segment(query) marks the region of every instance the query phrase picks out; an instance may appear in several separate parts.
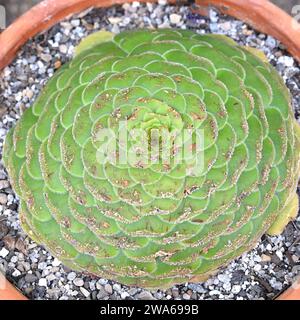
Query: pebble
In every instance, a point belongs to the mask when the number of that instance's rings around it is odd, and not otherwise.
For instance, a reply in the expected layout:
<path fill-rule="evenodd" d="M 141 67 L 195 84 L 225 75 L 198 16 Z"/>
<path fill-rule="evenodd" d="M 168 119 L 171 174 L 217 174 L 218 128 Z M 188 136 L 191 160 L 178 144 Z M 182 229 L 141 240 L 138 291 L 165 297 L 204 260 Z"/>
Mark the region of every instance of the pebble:
<path fill-rule="evenodd" d="M 271 257 L 269 255 L 263 254 L 261 256 L 262 261 L 265 262 L 270 262 L 271 261 Z"/>
<path fill-rule="evenodd" d="M 143 291 L 139 293 L 139 295 L 138 293 L 136 297 L 140 300 L 156 300 L 153 296 L 149 291 Z"/>
<path fill-rule="evenodd" d="M 102 299 L 107 296 L 108 296 L 108 294 L 105 289 L 101 286 L 102 287 L 98 289 L 99 291 L 97 295 L 97 299 L 101 300 Z"/>
<path fill-rule="evenodd" d="M 122 287 L 118 284 L 116 283 L 114 284 L 113 285 L 113 290 L 118 291 L 116 292 L 120 292 L 121 288 Z"/>
<path fill-rule="evenodd" d="M 111 30 L 112 33 L 116 34 L 120 33 L 120 29 L 118 25 L 116 24 L 114 24 Z"/>
<path fill-rule="evenodd" d="M 216 295 L 220 295 L 222 293 L 218 290 L 211 290 L 210 292 L 209 290 L 209 295 L 212 296 Z"/>
<path fill-rule="evenodd" d="M 177 14 L 171 14 L 170 17 L 170 22 L 175 25 L 178 25 L 181 20 L 181 16 Z"/>
<path fill-rule="evenodd" d="M 114 293 L 113 292 L 113 289 L 111 285 L 110 284 L 106 284 L 104 287 L 105 291 L 110 294 Z"/>
<path fill-rule="evenodd" d="M 38 265 L 38 269 L 43 270 L 47 267 L 47 263 L 45 262 L 40 262 Z"/>
<path fill-rule="evenodd" d="M 3 193 L 0 193 L 0 203 L 1 205 L 5 205 L 6 204 L 8 199 L 7 200 L 7 195 Z"/>
<path fill-rule="evenodd" d="M 239 285 L 234 285 L 232 288 L 232 293 L 237 294 L 241 291 L 241 286 Z"/>
<path fill-rule="evenodd" d="M 292 57 L 286 56 L 282 56 L 278 58 L 278 63 L 280 63 L 288 67 L 292 67 L 294 64 L 294 59 Z"/>
<path fill-rule="evenodd" d="M 277 251 L 276 252 L 277 257 L 281 260 L 283 260 L 283 253 L 279 250 Z"/>
<path fill-rule="evenodd" d="M 121 299 L 123 299 L 123 300 L 127 298 L 128 296 L 129 298 L 129 293 L 125 291 L 121 293 Z"/>
<path fill-rule="evenodd" d="M 49 274 L 46 278 L 48 282 L 54 281 L 56 278 L 56 276 L 55 275 L 51 273 L 52 274 Z"/>
<path fill-rule="evenodd" d="M 74 272 L 70 272 L 69 274 L 68 272 L 67 278 L 69 281 L 73 281 L 76 277 L 76 273 Z"/>
<path fill-rule="evenodd" d="M 45 62 L 49 63 L 52 59 L 52 56 L 50 54 L 46 54 L 42 53 L 41 55 L 41 59 Z"/>
<path fill-rule="evenodd" d="M 109 17 L 108 20 L 111 24 L 117 24 L 121 22 L 123 20 L 119 17 Z"/>
<path fill-rule="evenodd" d="M 255 270 L 253 271 L 259 272 L 262 268 L 260 264 L 256 264 L 253 269 Z"/>
<path fill-rule="evenodd" d="M 62 64 L 60 60 L 57 60 L 54 64 L 55 69 L 59 69 L 60 68 Z"/>
<path fill-rule="evenodd" d="M 64 54 L 66 54 L 68 51 L 68 49 L 66 45 L 63 44 L 59 46 L 59 51 Z"/>
<path fill-rule="evenodd" d="M 226 292 L 230 292 L 231 290 L 231 283 L 227 282 L 229 283 L 224 283 L 222 287 L 223 287 Z"/>
<path fill-rule="evenodd" d="M 84 287 L 80 287 L 80 290 L 81 292 L 86 298 L 90 296 L 90 292 L 86 289 Z"/>
<path fill-rule="evenodd" d="M 26 91 L 26 98 L 27 96 L 29 100 L 30 99 L 32 98 L 34 94 L 32 90 L 28 89 Z"/>
<path fill-rule="evenodd" d="M 47 287 L 47 280 L 44 278 L 40 278 L 38 282 L 38 285 L 42 287 Z"/>
<path fill-rule="evenodd" d="M 9 182 L 6 180 L 0 180 L 0 189 L 5 189 L 9 187 Z"/>
<path fill-rule="evenodd" d="M 71 20 L 71 25 L 74 27 L 78 27 L 80 24 L 80 20 L 78 19 L 75 19 Z"/>
<path fill-rule="evenodd" d="M 225 274 L 220 274 L 218 275 L 217 276 L 218 280 L 223 283 L 228 283 L 230 282 L 230 278 L 229 275 Z"/>
<path fill-rule="evenodd" d="M 73 281 L 74 285 L 78 287 L 81 287 L 85 284 L 84 283 L 83 279 L 79 278 L 75 278 Z"/>
<path fill-rule="evenodd" d="M 272 247 L 271 244 L 268 243 L 266 247 L 267 252 L 268 251 L 272 251 Z"/>
<path fill-rule="evenodd" d="M 55 267 L 57 267 L 61 265 L 61 262 L 56 258 L 55 257 L 52 263 L 52 266 Z"/>
<path fill-rule="evenodd" d="M 277 42 L 273 37 L 269 36 L 268 36 L 266 40 L 266 44 L 270 49 L 274 49 L 276 47 L 277 43 Z"/>
<path fill-rule="evenodd" d="M 25 280 L 27 283 L 31 283 L 36 281 L 38 279 L 34 274 L 30 274 L 28 272 L 25 276 Z"/>
<path fill-rule="evenodd" d="M 220 28 L 224 30 L 224 31 L 228 31 L 232 28 L 231 23 L 230 21 L 226 21 L 228 22 L 221 23 L 219 24 Z"/>
<path fill-rule="evenodd" d="M 182 297 L 183 297 L 184 300 L 190 300 L 190 298 L 191 298 L 189 294 L 185 293 L 184 293 Z"/>
<path fill-rule="evenodd" d="M 5 248 L 3 247 L 0 251 L 0 257 L 5 258 L 9 253 L 9 251 Z"/>
<path fill-rule="evenodd" d="M 12 274 L 13 277 L 18 277 L 22 274 L 21 273 L 18 269 L 15 269 L 15 270 Z"/>

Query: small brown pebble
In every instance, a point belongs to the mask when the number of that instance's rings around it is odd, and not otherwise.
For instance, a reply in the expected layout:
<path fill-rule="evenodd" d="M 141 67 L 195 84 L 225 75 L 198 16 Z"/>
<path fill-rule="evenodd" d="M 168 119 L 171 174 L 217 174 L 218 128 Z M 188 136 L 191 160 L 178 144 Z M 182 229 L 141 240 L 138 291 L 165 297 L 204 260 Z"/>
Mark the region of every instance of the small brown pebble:
<path fill-rule="evenodd" d="M 280 51 L 276 51 L 274 55 L 276 55 L 274 56 L 278 58 L 282 56 L 282 52 Z"/>
<path fill-rule="evenodd" d="M 54 64 L 55 69 L 59 69 L 60 68 L 62 64 L 60 60 L 57 60 Z"/>
<path fill-rule="evenodd" d="M 12 236 L 8 235 L 3 238 L 3 240 L 4 244 L 7 249 L 11 251 L 15 249 L 16 242 L 16 238 Z"/>
<path fill-rule="evenodd" d="M 7 203 L 7 195 L 3 193 L 0 193 L 0 204 L 3 205 Z"/>
<path fill-rule="evenodd" d="M 242 34 L 243 32 L 243 34 L 248 36 L 253 34 L 253 30 L 243 29 Z"/>
<path fill-rule="evenodd" d="M 271 257 L 265 254 L 262 254 L 261 256 L 262 262 L 270 262 L 271 261 Z"/>
<path fill-rule="evenodd" d="M 178 288 L 173 288 L 172 291 L 172 296 L 175 298 L 179 297 L 179 292 Z"/>
<path fill-rule="evenodd" d="M 0 221 L 0 240 L 7 235 L 8 231 L 9 231 L 7 226 L 5 222 L 6 221 Z"/>
<path fill-rule="evenodd" d="M 20 103 L 19 107 L 20 111 L 21 116 L 25 111 L 26 109 L 26 107 L 24 103 Z"/>
<path fill-rule="evenodd" d="M 16 241 L 15 246 L 16 249 L 21 252 L 25 255 L 27 255 L 27 247 L 24 241 L 24 239 L 20 238 L 19 237 Z"/>
<path fill-rule="evenodd" d="M 0 119 L 6 112 L 6 108 L 1 106 L 0 107 Z"/>

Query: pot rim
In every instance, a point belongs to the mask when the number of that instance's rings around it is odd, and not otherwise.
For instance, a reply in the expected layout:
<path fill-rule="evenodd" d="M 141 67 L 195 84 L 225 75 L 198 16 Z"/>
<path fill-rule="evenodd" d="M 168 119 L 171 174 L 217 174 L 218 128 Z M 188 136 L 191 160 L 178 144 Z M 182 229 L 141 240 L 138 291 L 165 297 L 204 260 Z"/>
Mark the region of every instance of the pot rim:
<path fill-rule="evenodd" d="M 44 0 L 29 10 L 15 21 L 4 31 L 0 35 L 0 71 L 10 63 L 16 56 L 19 49 L 31 38 L 39 33 L 48 29 L 71 14 L 72 15 L 93 7 L 107 7 L 115 5 L 133 2 L 134 0 Z M 272 36 L 284 44 L 289 52 L 300 62 L 300 25 L 289 15 L 268 0 L 194 0 L 195 7 L 194 11 L 204 13 L 210 7 L 216 8 L 223 13 L 243 21 L 252 26 L 254 29 Z M 10 283 L 0 271 L 0 300 L 28 300 L 25 296 Z M 286 290 L 279 296 L 278 300 L 300 300 L 300 278 L 293 285 Z M 180 4 L 190 4 L 191 0 L 181 0 Z M 155 0 L 139 0 L 139 2 L 158 2 Z M 176 3 L 178 0 L 168 0 L 168 3 Z"/>
<path fill-rule="evenodd" d="M 0 300 L 28 300 L 28 298 L 26 297 L 8 281 L 2 272 L 0 270 Z"/>

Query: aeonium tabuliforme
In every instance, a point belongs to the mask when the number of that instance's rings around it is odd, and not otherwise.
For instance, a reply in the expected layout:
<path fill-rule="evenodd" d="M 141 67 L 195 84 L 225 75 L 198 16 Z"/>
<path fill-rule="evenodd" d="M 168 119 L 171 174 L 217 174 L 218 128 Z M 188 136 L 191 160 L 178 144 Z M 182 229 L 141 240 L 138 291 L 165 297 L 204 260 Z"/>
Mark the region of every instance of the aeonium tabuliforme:
<path fill-rule="evenodd" d="M 176 283 L 202 280 L 217 269 L 253 247 L 263 233 L 278 234 L 298 212 L 298 198 L 295 191 L 299 175 L 299 129 L 293 115 L 289 93 L 278 74 L 260 52 L 239 46 L 227 37 L 215 35 L 201 35 L 185 30 L 136 30 L 113 35 L 106 32 L 95 33 L 80 44 L 73 60 L 61 68 L 49 81 L 33 106 L 26 110 L 17 124 L 7 135 L 3 158 L 14 189 L 20 198 L 20 218 L 23 228 L 36 242 L 44 245 L 67 266 L 131 285 L 146 287 L 169 287 Z"/>

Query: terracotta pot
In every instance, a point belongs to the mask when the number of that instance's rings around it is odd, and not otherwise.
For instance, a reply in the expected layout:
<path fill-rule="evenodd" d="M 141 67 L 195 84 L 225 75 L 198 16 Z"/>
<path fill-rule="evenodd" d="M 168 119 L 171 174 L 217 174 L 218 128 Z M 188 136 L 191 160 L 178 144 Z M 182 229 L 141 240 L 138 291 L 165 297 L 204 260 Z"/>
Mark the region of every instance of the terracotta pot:
<path fill-rule="evenodd" d="M 15 57 L 19 49 L 31 38 L 37 34 L 46 30 L 61 20 L 72 14 L 78 13 L 91 7 L 107 7 L 118 4 L 133 2 L 133 0 L 44 0 L 19 18 L 0 35 L 0 70 L 9 64 Z M 291 17 L 276 6 L 267 0 L 196 0 L 192 10 L 198 12 L 205 13 L 209 7 L 214 7 L 218 9 L 223 13 L 227 14 L 244 21 L 259 31 L 270 35 L 277 39 L 284 44 L 289 52 L 300 62 L 300 25 Z M 0 273 L 0 285 L 2 280 L 5 284 L 3 289 L 0 288 L 0 299 L 13 299 L 22 300 L 26 299 L 23 295 L 12 286 Z M 287 290 L 279 296 L 278 300 L 300 300 L 300 281 L 298 281 Z M 180 4 L 187 4 L 192 1 L 187 0 L 181 0 Z M 141 2 L 156 2 L 156 0 L 138 0 Z M 174 3 L 178 1 L 175 0 L 168 0 L 169 3 Z"/>
<path fill-rule="evenodd" d="M 28 300 L 25 296 L 10 283 L 0 271 L 0 300 Z"/>

